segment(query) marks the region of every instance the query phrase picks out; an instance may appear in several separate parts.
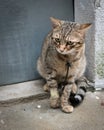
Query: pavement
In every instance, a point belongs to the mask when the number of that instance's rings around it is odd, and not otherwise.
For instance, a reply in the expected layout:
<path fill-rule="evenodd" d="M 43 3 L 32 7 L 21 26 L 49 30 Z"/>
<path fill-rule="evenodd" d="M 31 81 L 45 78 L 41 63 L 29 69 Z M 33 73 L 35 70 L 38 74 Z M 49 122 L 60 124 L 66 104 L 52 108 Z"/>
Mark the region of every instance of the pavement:
<path fill-rule="evenodd" d="M 27 85 L 30 89 L 28 89 L 30 93 L 29 95 L 27 90 L 27 92 L 28 96 L 26 96 L 26 93 L 22 90 L 20 93 L 25 93 L 25 96 L 16 97 L 16 93 L 18 96 L 19 94 L 19 91 L 18 94 L 14 91 L 14 100 L 13 97 L 13 91 L 15 88 L 12 91 L 11 86 L 12 85 L 8 86 L 0 87 L 0 97 L 0 130 L 104 130 L 104 91 L 88 92 L 87 91 L 86 96 L 83 102 L 79 106 L 75 108 L 73 113 L 69 114 L 64 113 L 59 109 L 54 109 L 50 108 L 49 103 L 49 95 L 45 93 L 44 92 L 42 88 L 43 81 L 40 82 L 36 81 L 31 81 L 26 85 L 24 85 L 28 83 L 20 84 L 21 88 L 23 84 L 25 89 Z M 5 92 L 5 96 L 8 89 L 7 97 L 9 95 L 8 100 L 7 98 L 3 99 L 3 92 Z M 40 91 L 33 91 L 32 92 L 31 87 L 37 90 L 41 90 Z M 36 85 L 36 86 L 40 88 L 38 89 L 32 86 Z M 9 97 L 12 92 L 12 98 Z M 31 97 L 31 91 L 33 94 Z M 17 89 L 17 91 L 19 87 L 18 85 Z M 16 85 L 13 86 L 16 87 Z"/>

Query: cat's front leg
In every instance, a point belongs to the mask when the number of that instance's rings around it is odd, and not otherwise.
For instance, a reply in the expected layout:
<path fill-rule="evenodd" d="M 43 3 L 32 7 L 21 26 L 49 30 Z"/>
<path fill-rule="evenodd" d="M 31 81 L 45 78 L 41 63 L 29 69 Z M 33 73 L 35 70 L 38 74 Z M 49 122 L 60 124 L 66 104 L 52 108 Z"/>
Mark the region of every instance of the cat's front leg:
<path fill-rule="evenodd" d="M 53 70 L 51 72 L 47 74 L 46 80 L 47 82 L 47 86 L 49 87 L 50 93 L 50 106 L 53 108 L 58 108 L 60 105 L 60 99 L 58 90 L 58 86 L 56 78 L 56 72 L 57 71 Z"/>
<path fill-rule="evenodd" d="M 73 84 L 67 84 L 64 88 L 61 98 L 61 107 L 63 112 L 69 113 L 73 112 L 74 108 L 73 107 L 69 102 L 69 98 L 71 91 L 71 90 L 73 86 Z"/>
<path fill-rule="evenodd" d="M 75 77 L 76 76 L 73 75 L 69 76 L 67 80 L 68 84 L 72 84 L 71 92 L 75 94 L 76 94 L 76 93 L 78 89 L 77 85 L 75 83 Z"/>

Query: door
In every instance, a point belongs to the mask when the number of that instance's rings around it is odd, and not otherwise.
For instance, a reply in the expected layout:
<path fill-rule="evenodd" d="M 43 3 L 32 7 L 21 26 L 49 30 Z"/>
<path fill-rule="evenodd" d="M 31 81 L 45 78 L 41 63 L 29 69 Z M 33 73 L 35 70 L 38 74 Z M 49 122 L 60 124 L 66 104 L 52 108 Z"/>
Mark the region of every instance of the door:
<path fill-rule="evenodd" d="M 74 20 L 73 11 L 73 0 L 21 0 L 0 0 L 0 85 L 9 84 L 20 82 L 27 81 L 35 79 L 39 79 L 40 77 L 37 71 L 36 66 L 37 59 L 40 53 L 43 40 L 46 35 L 51 28 L 51 23 L 49 17 L 53 16 L 54 17 L 73 21 Z"/>

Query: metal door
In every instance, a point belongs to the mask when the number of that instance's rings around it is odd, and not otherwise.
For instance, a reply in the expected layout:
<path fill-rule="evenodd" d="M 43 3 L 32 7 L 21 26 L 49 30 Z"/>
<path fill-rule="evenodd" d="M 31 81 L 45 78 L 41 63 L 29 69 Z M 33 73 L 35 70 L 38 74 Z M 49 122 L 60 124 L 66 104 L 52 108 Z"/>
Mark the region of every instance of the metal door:
<path fill-rule="evenodd" d="M 36 62 L 41 50 L 41 46 L 44 38 L 45 36 L 51 28 L 51 24 L 49 18 L 50 17 L 52 16 L 57 18 L 69 20 L 73 21 L 73 0 L 0 0 L 0 85 L 6 84 L 10 84 L 20 82 L 31 80 L 40 78 L 39 77 L 39 75 L 36 69 Z"/>

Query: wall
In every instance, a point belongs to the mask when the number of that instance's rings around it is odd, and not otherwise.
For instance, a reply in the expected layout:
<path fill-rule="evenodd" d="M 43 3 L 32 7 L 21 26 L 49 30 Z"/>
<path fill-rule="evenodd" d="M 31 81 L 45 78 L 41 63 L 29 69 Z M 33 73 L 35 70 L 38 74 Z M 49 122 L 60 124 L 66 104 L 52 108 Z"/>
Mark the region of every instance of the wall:
<path fill-rule="evenodd" d="M 96 24 L 95 29 L 95 55 L 96 71 L 96 86 L 104 87 L 104 0 L 96 0 L 95 7 L 95 26 Z"/>
<path fill-rule="evenodd" d="M 93 80 L 95 79 L 95 73 L 94 68 L 95 64 L 94 66 L 95 62 L 95 53 L 94 55 L 95 49 L 94 45 L 95 39 L 94 40 L 95 32 L 95 27 L 94 20 L 95 22 L 94 9 L 93 2 L 90 0 L 75 0 L 75 21 L 81 23 L 93 23 L 92 27 L 89 29 L 86 35 L 86 41 L 85 39 L 86 46 L 86 50 L 87 62 L 86 75 L 88 79 L 92 81 Z"/>
<path fill-rule="evenodd" d="M 92 26 L 90 30 L 88 30 L 88 32 L 86 36 L 86 48 L 87 64 L 86 75 L 89 80 L 95 80 L 95 83 L 96 87 L 104 87 L 104 1 L 102 0 L 75 0 L 75 21 L 78 22 L 82 23 L 91 22 L 92 24 Z"/>
<path fill-rule="evenodd" d="M 0 85 L 9 84 L 20 82 L 37 79 L 40 78 L 39 74 L 38 74 L 36 65 L 38 56 L 39 56 L 44 38 L 51 28 L 51 23 L 49 18 L 52 16 L 58 18 L 63 19 L 67 19 L 73 20 L 73 0 L 53 0 L 52 2 L 48 0 L 0 0 Z"/>

